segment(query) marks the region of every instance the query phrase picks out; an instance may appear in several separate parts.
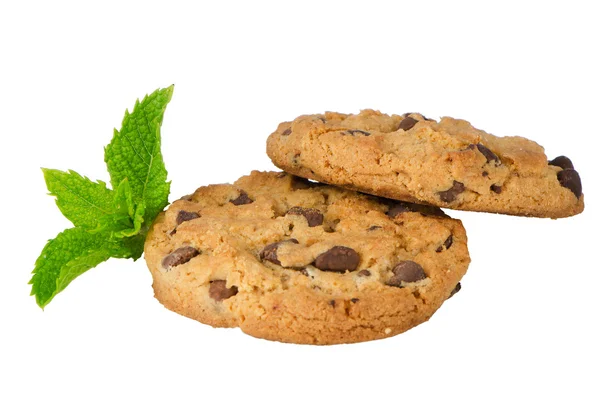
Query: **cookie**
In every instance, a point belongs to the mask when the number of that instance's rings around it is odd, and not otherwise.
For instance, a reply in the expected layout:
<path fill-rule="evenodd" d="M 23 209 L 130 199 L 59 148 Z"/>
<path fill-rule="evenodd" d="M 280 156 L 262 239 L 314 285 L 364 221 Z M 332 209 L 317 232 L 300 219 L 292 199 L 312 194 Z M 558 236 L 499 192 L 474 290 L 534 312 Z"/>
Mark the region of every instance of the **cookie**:
<path fill-rule="evenodd" d="M 357 114 L 326 113 L 322 115 L 301 116 L 291 122 L 284 122 L 268 137 L 267 152 L 275 165 L 294 175 L 388 198 L 462 210 L 490 212 L 526 216 L 560 218 L 574 215 L 583 211 L 584 204 L 580 177 L 570 160 L 564 156 L 548 161 L 543 148 L 534 142 L 521 137 L 497 137 L 475 128 L 467 121 L 445 117 L 438 122 L 416 113 L 389 116 L 373 110 L 365 110 Z"/>
<path fill-rule="evenodd" d="M 445 300 L 458 290 L 458 283 L 467 270 L 469 259 L 466 234 L 461 222 L 450 218 L 437 208 L 382 199 L 348 190 L 311 182 L 285 173 L 255 171 L 232 184 L 214 185 L 199 188 L 196 192 L 173 203 L 155 222 L 146 241 L 145 258 L 152 274 L 155 296 L 168 309 L 215 327 L 240 327 L 242 331 L 256 337 L 285 342 L 308 344 L 330 344 L 358 342 L 389 337 L 405 331 L 429 319 Z"/>

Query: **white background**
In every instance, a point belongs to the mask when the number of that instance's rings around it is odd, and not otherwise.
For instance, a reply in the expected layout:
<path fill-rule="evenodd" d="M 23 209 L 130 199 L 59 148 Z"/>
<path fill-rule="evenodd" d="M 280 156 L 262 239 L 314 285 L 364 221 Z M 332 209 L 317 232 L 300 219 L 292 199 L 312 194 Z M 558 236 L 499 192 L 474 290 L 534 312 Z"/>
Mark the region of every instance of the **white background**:
<path fill-rule="evenodd" d="M 599 70 L 597 2 L 487 2 L 296 2 L 111 2 L 15 1 L 0 2 L 0 134 L 2 195 L 0 305 L 0 396 L 50 396 L 319 395 L 598 396 L 600 272 L 598 221 Z M 77 279 L 43 311 L 36 306 L 27 284 L 35 259 L 47 240 L 69 225 L 47 194 L 39 167 L 74 169 L 94 179 L 107 179 L 102 150 L 137 97 L 174 82 L 175 92 L 163 124 L 163 150 L 175 198 L 208 183 L 231 182 L 254 169 L 274 170 L 265 153 L 265 139 L 281 122 L 303 114 L 333 110 L 351 113 L 369 107 L 392 113 L 418 111 L 431 118 L 446 115 L 468 119 L 476 126 L 498 135 L 522 135 L 542 143 L 551 158 L 564 153 L 572 158 L 582 177 L 587 208 L 582 215 L 562 220 L 534 219 L 450 211 L 465 222 L 473 261 L 460 291 L 428 322 L 402 335 L 382 341 L 329 347 L 287 345 L 254 339 L 236 330 L 213 329 L 165 310 L 153 297 L 150 275 L 143 261 L 110 260 Z"/>

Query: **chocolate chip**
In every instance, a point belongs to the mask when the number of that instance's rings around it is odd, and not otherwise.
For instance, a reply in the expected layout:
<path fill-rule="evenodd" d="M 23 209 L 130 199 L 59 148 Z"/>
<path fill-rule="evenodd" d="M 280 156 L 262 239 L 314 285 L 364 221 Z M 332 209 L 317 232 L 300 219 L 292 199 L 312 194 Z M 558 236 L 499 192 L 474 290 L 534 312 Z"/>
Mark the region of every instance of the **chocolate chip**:
<path fill-rule="evenodd" d="M 333 307 L 334 309 L 336 305 L 336 304 L 335 300 L 330 300 L 329 303 L 329 305 Z"/>
<path fill-rule="evenodd" d="M 323 224 L 324 219 L 323 214 L 318 210 L 313 208 L 293 207 L 287 211 L 287 214 L 294 215 L 300 215 L 305 217 L 308 223 L 308 227 L 313 227 L 318 226 Z"/>
<path fill-rule="evenodd" d="M 372 135 L 368 132 L 362 130 L 354 129 L 352 130 L 348 130 L 344 132 L 341 133 L 344 134 L 348 134 L 354 136 L 358 135 L 356 134 L 367 136 L 368 136 Z"/>
<path fill-rule="evenodd" d="M 388 285 L 400 287 L 402 286 L 402 283 L 410 283 L 418 281 L 426 278 L 427 277 L 423 269 L 420 265 L 415 262 L 411 261 L 402 261 L 396 265 L 392 270 L 394 276 L 388 281 Z"/>
<path fill-rule="evenodd" d="M 195 219 L 200 218 L 199 214 L 195 212 L 189 212 L 184 210 L 180 210 L 176 218 L 176 222 L 179 226 L 181 223 L 189 221 Z"/>
<path fill-rule="evenodd" d="M 287 173 L 285 172 L 280 172 L 276 177 L 277 179 L 281 179 L 287 176 Z"/>
<path fill-rule="evenodd" d="M 357 298 L 352 298 L 351 301 L 352 303 L 356 303 L 360 300 Z"/>
<path fill-rule="evenodd" d="M 342 246 L 334 246 L 334 247 L 319 255 L 315 260 L 314 266 L 323 271 L 333 271 L 337 272 L 352 271 L 356 270 L 360 261 L 360 257 L 356 251 L 350 248 Z"/>
<path fill-rule="evenodd" d="M 298 244 L 298 240 L 293 239 L 286 240 L 269 244 L 263 248 L 259 255 L 261 260 L 266 260 L 278 265 L 282 265 L 277 256 L 277 250 L 281 244 L 289 242 L 291 243 Z"/>
<path fill-rule="evenodd" d="M 226 287 L 226 280 L 214 280 L 210 282 L 209 291 L 209 297 L 216 301 L 221 301 L 225 300 L 234 296 L 238 293 L 238 289 L 235 285 L 229 288 Z"/>
<path fill-rule="evenodd" d="M 381 229 L 382 229 L 382 227 L 377 225 L 374 225 L 370 227 L 366 230 L 371 231 Z"/>
<path fill-rule="evenodd" d="M 394 219 L 398 215 L 405 212 L 418 212 L 425 216 L 440 216 L 445 217 L 445 214 L 440 208 L 432 206 L 412 203 L 402 202 L 398 202 L 390 200 L 383 203 L 388 205 L 390 207 L 386 213 L 390 218 Z"/>
<path fill-rule="evenodd" d="M 182 247 L 174 251 L 163 259 L 162 264 L 163 268 L 167 269 L 189 262 L 193 258 L 200 254 L 198 250 L 190 246 L 185 246 L 187 247 Z"/>
<path fill-rule="evenodd" d="M 406 131 L 408 131 L 409 130 L 417 124 L 418 120 L 412 118 L 408 116 L 407 116 L 400 122 L 399 129 Z"/>
<path fill-rule="evenodd" d="M 487 177 L 489 175 L 488 171 L 483 171 L 482 174 L 483 177 Z"/>
<path fill-rule="evenodd" d="M 249 197 L 245 191 L 241 190 L 239 195 L 236 199 L 230 200 L 231 203 L 237 206 L 242 205 L 249 204 L 253 202 L 253 200 L 249 198 Z"/>
<path fill-rule="evenodd" d="M 449 249 L 453 243 L 453 235 L 450 235 L 445 241 L 442 246 L 438 247 L 436 250 L 437 253 L 442 252 L 444 246 L 447 249 Z"/>
<path fill-rule="evenodd" d="M 368 277 L 371 276 L 371 272 L 368 270 L 366 269 L 364 269 L 358 272 L 358 276 L 364 277 Z"/>
<path fill-rule="evenodd" d="M 476 146 L 480 152 L 484 155 L 488 163 L 489 162 L 495 162 L 497 166 L 501 164 L 501 162 L 497 155 L 492 152 L 492 151 L 480 143 L 479 142 Z"/>
<path fill-rule="evenodd" d="M 286 136 L 291 134 L 292 132 L 291 128 L 288 128 L 282 132 L 282 135 Z"/>
<path fill-rule="evenodd" d="M 582 186 L 580 177 L 577 171 L 573 169 L 563 169 L 557 173 L 557 177 L 560 184 L 564 187 L 572 191 L 579 200 L 582 193 Z"/>
<path fill-rule="evenodd" d="M 263 248 L 259 255 L 260 259 L 269 261 L 278 265 L 281 265 L 281 262 L 278 260 L 277 255 L 277 250 L 280 244 L 280 242 L 275 242 L 277 243 L 273 243 L 269 244 Z"/>
<path fill-rule="evenodd" d="M 568 157 L 564 156 L 559 156 L 554 159 L 548 162 L 549 165 L 551 165 L 559 167 L 563 169 L 574 169 L 574 166 L 572 162 Z"/>
<path fill-rule="evenodd" d="M 502 191 L 502 186 L 496 185 L 494 184 L 490 186 L 490 190 L 498 194 L 500 194 Z"/>
<path fill-rule="evenodd" d="M 447 299 L 449 299 L 461 290 L 461 283 L 459 282 L 451 292 Z"/>
<path fill-rule="evenodd" d="M 441 200 L 447 203 L 449 203 L 455 200 L 458 195 L 459 194 L 463 192 L 464 192 L 465 188 L 463 184 L 459 182 L 455 181 L 453 181 L 453 186 L 449 189 L 446 191 L 438 192 L 439 195 Z"/>
<path fill-rule="evenodd" d="M 453 242 L 453 235 L 451 235 L 445 240 L 444 245 L 446 249 L 448 249 L 452 246 Z"/>

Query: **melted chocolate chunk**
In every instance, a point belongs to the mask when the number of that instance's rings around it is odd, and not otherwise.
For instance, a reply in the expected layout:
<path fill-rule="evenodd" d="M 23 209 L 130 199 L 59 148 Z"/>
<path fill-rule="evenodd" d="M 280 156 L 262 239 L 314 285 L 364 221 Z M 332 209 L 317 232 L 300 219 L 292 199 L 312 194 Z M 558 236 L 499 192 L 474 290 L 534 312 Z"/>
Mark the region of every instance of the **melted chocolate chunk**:
<path fill-rule="evenodd" d="M 563 169 L 557 173 L 557 177 L 560 184 L 564 187 L 572 191 L 578 199 L 582 196 L 582 186 L 580 177 L 577 171 L 573 169 Z"/>
<path fill-rule="evenodd" d="M 348 130 L 344 132 L 342 132 L 342 134 L 356 136 L 357 134 L 359 135 L 368 136 L 372 135 L 369 132 L 361 130 L 355 129 L 351 129 L 353 130 Z"/>
<path fill-rule="evenodd" d="M 497 166 L 501 164 L 501 162 L 498 156 L 485 146 L 480 143 L 479 142 L 476 146 L 480 152 L 484 155 L 488 163 L 489 162 L 495 162 Z"/>
<path fill-rule="evenodd" d="M 330 271 L 339 272 L 352 271 L 356 270 L 360 261 L 360 257 L 356 251 L 348 247 L 340 246 L 336 246 L 321 254 L 315 259 L 314 266 L 323 271 Z"/>
<path fill-rule="evenodd" d="M 249 197 L 245 191 L 241 190 L 239 195 L 236 199 L 230 200 L 231 203 L 237 206 L 242 205 L 249 204 L 253 202 L 253 200 L 249 198 Z"/>
<path fill-rule="evenodd" d="M 293 207 L 287 211 L 287 214 L 294 215 L 299 215 L 304 216 L 308 223 L 308 227 L 313 227 L 322 225 L 324 219 L 323 214 L 318 210 L 313 208 Z"/>
<path fill-rule="evenodd" d="M 502 191 L 502 186 L 499 186 L 494 184 L 490 186 L 490 190 L 496 193 L 496 194 L 500 194 Z"/>
<path fill-rule="evenodd" d="M 408 116 L 407 116 L 400 122 L 399 127 L 399 129 L 401 129 L 405 131 L 407 131 L 414 127 L 418 122 L 419 121 Z"/>
<path fill-rule="evenodd" d="M 259 255 L 260 259 L 268 261 L 281 266 L 281 263 L 277 256 L 277 250 L 281 244 L 290 242 L 288 243 L 299 244 L 298 240 L 293 239 L 286 240 L 269 244 L 263 248 Z"/>
<path fill-rule="evenodd" d="M 418 281 L 426 278 L 427 277 L 423 269 L 420 265 L 415 262 L 411 261 L 402 261 L 395 266 L 392 270 L 394 276 L 389 280 L 387 284 L 392 286 L 401 287 L 403 283 L 410 283 Z"/>
<path fill-rule="evenodd" d="M 229 288 L 226 287 L 226 280 L 214 280 L 210 282 L 209 291 L 209 297 L 216 301 L 221 301 L 225 300 L 234 296 L 238 293 L 238 289 L 235 285 Z"/>
<path fill-rule="evenodd" d="M 563 169 L 574 169 L 574 166 L 572 162 L 568 157 L 564 156 L 559 156 L 554 159 L 548 162 L 549 165 L 551 165 L 559 167 Z"/>
<path fill-rule="evenodd" d="M 447 249 L 449 249 L 453 243 L 453 235 L 450 235 L 445 241 L 442 246 L 441 246 L 436 249 L 436 252 L 442 252 L 444 247 Z"/>
<path fill-rule="evenodd" d="M 446 191 L 438 192 L 438 196 L 439 195 L 441 200 L 447 203 L 449 203 L 455 200 L 456 198 L 460 193 L 464 192 L 465 188 L 463 184 L 459 182 L 455 181 L 453 181 L 453 186 L 449 189 Z"/>
<path fill-rule="evenodd" d="M 195 219 L 200 218 L 200 216 L 198 213 L 185 211 L 186 210 L 180 210 L 176 218 L 176 222 L 179 226 L 181 223 L 189 221 Z"/>
<path fill-rule="evenodd" d="M 185 246 L 187 247 L 182 247 L 174 251 L 163 259 L 162 264 L 163 268 L 168 270 L 172 268 L 188 262 L 193 258 L 199 255 L 200 253 L 198 250 L 190 246 Z"/>
<path fill-rule="evenodd" d="M 368 270 L 366 269 L 364 269 L 358 272 L 358 276 L 364 277 L 368 277 L 371 276 L 371 272 Z"/>
<path fill-rule="evenodd" d="M 461 290 L 461 283 L 459 282 L 451 292 L 447 299 L 449 299 Z"/>

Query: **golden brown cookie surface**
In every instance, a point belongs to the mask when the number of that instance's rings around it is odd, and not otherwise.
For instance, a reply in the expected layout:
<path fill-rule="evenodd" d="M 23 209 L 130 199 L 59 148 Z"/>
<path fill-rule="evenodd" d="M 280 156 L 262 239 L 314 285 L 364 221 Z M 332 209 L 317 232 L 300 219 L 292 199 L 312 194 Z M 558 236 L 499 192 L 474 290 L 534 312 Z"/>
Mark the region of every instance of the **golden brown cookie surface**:
<path fill-rule="evenodd" d="M 569 159 L 561 157 L 548 161 L 543 148 L 534 142 L 520 137 L 498 137 L 477 129 L 465 121 L 446 117 L 437 122 L 415 113 L 389 116 L 373 110 L 366 110 L 354 115 L 331 113 L 298 117 L 294 122 L 282 123 L 268 139 L 267 152 L 274 164 L 292 174 L 384 197 L 456 209 L 510 214 L 515 215 L 558 218 L 575 215 L 583 211 L 584 205 L 580 178 Z"/>
<path fill-rule="evenodd" d="M 145 257 L 154 280 L 155 295 L 167 308 L 205 323 L 219 327 L 240 327 L 244 332 L 257 337 L 293 343 L 322 344 L 349 343 L 393 336 L 427 320 L 451 294 L 466 271 L 469 261 L 465 231 L 460 221 L 447 217 L 437 208 L 384 200 L 335 187 L 312 183 L 285 173 L 254 172 L 231 185 L 214 185 L 200 188 L 186 199 L 176 201 L 155 222 L 146 241 Z"/>

